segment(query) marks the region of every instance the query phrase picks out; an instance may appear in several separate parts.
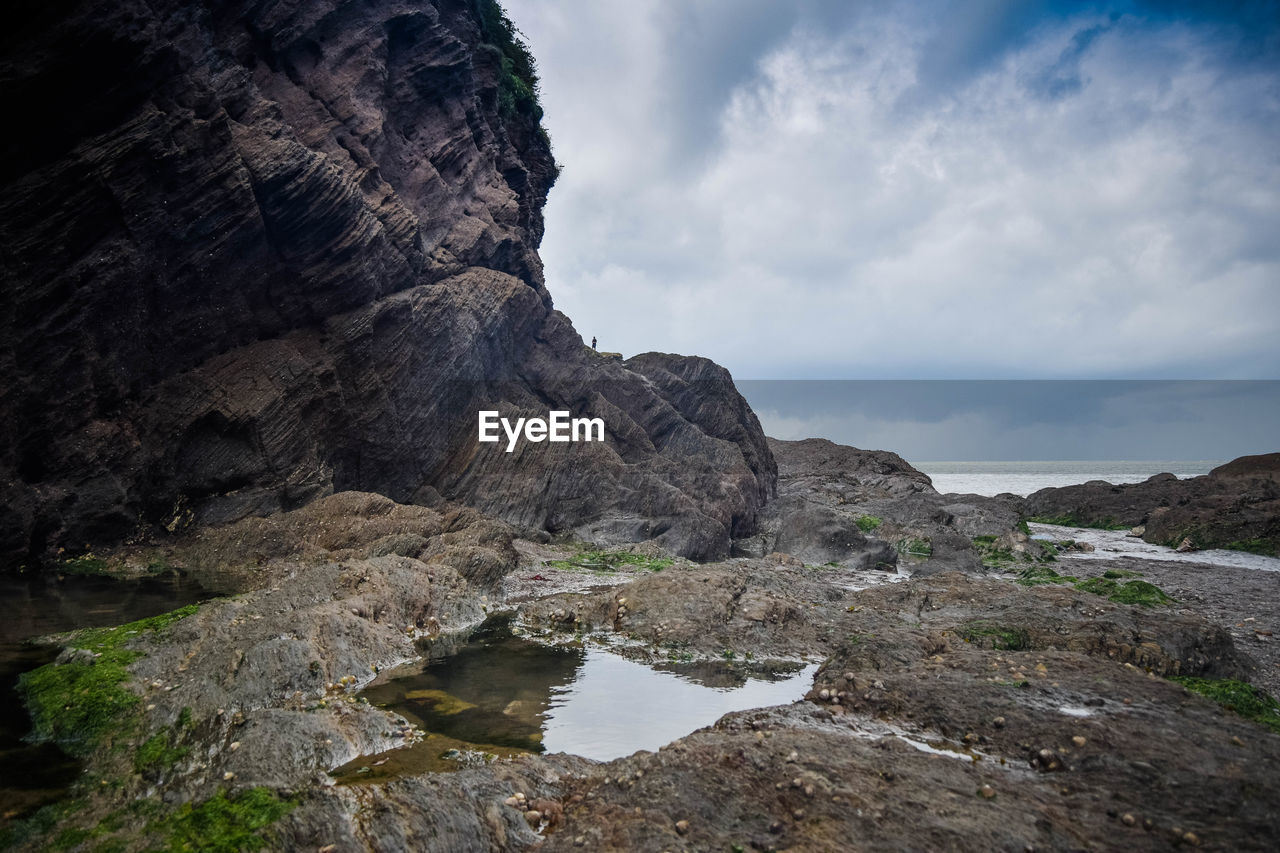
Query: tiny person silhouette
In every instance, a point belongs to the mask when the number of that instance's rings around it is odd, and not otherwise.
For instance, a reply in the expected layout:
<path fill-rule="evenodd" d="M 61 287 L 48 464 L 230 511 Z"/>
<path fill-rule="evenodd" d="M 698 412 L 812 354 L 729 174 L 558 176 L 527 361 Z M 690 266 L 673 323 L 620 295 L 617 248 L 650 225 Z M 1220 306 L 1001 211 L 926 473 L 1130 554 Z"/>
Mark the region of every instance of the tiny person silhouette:
<path fill-rule="evenodd" d="M 591 344 L 593 350 L 597 350 L 597 339 L 594 335 Z"/>

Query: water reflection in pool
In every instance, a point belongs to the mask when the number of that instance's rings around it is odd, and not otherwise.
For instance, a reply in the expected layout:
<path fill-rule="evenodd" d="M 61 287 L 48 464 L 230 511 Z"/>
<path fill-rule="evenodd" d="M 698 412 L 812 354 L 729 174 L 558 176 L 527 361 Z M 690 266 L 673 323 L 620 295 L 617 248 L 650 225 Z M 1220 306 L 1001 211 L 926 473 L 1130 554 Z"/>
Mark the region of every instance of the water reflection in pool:
<path fill-rule="evenodd" d="M 667 663 L 651 668 L 602 648 L 550 646 L 515 636 L 501 622 L 486 625 L 460 647 L 369 687 L 363 695 L 371 702 L 397 711 L 430 733 L 414 746 L 360 759 L 334 772 L 343 781 L 372 781 L 407 773 L 453 769 L 488 755 L 509 755 L 524 752 L 565 752 L 603 761 L 644 749 L 652 750 L 711 723 L 730 711 L 788 703 L 803 696 L 811 684 L 816 665 L 794 665 L 782 671 L 733 662 Z"/>

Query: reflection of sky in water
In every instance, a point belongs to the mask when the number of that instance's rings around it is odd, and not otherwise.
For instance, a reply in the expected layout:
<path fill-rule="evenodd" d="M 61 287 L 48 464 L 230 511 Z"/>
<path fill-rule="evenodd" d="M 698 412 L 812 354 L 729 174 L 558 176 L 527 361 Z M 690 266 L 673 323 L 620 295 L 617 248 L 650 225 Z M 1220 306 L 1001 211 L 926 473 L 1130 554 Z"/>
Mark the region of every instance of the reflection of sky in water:
<path fill-rule="evenodd" d="M 610 760 L 641 750 L 654 750 L 695 730 L 714 723 L 720 716 L 732 711 L 790 703 L 804 695 L 818 666 L 810 664 L 791 677 L 779 681 L 749 680 L 745 685 L 731 689 L 710 688 L 687 680 L 671 672 L 658 671 L 602 650 L 590 649 L 573 682 L 552 689 L 551 707 L 546 713 L 543 742 L 546 752 L 566 752 L 598 760 Z"/>

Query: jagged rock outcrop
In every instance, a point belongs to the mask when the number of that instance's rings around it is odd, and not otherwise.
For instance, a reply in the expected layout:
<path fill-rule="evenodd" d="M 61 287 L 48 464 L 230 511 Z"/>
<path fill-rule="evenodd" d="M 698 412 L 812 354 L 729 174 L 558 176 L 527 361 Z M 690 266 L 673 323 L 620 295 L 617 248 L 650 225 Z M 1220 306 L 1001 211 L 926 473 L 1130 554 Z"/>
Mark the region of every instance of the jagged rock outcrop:
<path fill-rule="evenodd" d="M 461 498 L 524 527 L 591 537 L 660 539 L 671 550 L 701 558 L 727 553 L 730 537 L 748 532 L 773 486 L 773 466 L 757 422 L 723 370 L 705 361 L 650 354 L 621 364 L 593 354 L 551 302 L 536 251 L 543 229 L 541 206 L 558 172 L 538 116 L 527 59 L 491 0 L 140 2 L 20 3 L 11 7 L 0 43 L 0 110 L 25 122 L 0 143 L 0 377 L 0 558 L 9 564 L 155 530 L 291 509 L 338 490 L 372 490 L 403 502 Z M 512 454 L 476 442 L 478 408 L 545 415 L 552 407 L 606 420 L 609 441 L 598 445 L 532 444 Z"/>
<path fill-rule="evenodd" d="M 1241 457 L 1216 468 L 1205 475 L 1181 480 L 1170 474 L 1158 474 L 1141 483 L 1114 485 L 1100 480 L 1072 486 L 1039 490 L 1026 498 L 1023 505 L 1026 515 L 1086 526 L 1106 525 L 1143 526 L 1142 538 L 1149 542 L 1176 547 L 1186 540 L 1195 548 L 1228 547 L 1275 555 L 1280 553 L 1280 453 Z"/>
<path fill-rule="evenodd" d="M 774 551 L 791 554 L 810 564 L 832 563 L 859 568 L 895 568 L 900 551 L 908 556 L 915 574 L 932 574 L 946 569 L 981 570 L 981 563 L 971 537 L 1009 535 L 1017 521 L 1017 512 L 1005 500 L 972 495 L 939 495 L 928 477 L 893 452 L 863 450 L 820 439 L 791 441 L 767 440 L 778 467 L 777 499 L 767 505 L 757 533 L 734 541 L 735 549 L 742 555 L 761 556 Z"/>

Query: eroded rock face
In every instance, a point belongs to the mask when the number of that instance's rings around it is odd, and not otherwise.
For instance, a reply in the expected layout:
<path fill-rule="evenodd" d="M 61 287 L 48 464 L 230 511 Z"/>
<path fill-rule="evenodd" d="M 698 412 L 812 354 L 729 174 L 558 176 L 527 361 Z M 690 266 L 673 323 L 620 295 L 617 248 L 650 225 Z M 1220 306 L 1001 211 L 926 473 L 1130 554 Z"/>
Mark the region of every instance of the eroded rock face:
<path fill-rule="evenodd" d="M 289 510 L 329 493 L 356 488 L 429 504 L 443 495 L 469 501 L 524 527 L 616 539 L 657 537 L 674 551 L 704 557 L 728 552 L 729 537 L 749 530 L 773 483 L 773 468 L 758 425 L 724 371 L 704 361 L 652 354 L 623 364 L 591 354 L 567 319 L 553 310 L 536 251 L 543 229 L 541 208 L 557 170 L 534 110 L 504 103 L 503 49 L 478 5 L 463 0 L 275 3 L 24 2 L 11 9 L 2 48 L 0 108 L 27 119 L 25 132 L 6 135 L 0 172 L 1 322 L 0 554 L 9 563 L 120 539 L 136 532 Z M 606 419 L 608 446 L 541 445 L 510 456 L 475 443 L 479 408 L 545 415 L 554 406 Z"/>
<path fill-rule="evenodd" d="M 1003 500 L 973 495 L 939 495 L 926 475 L 892 452 L 863 450 L 820 439 L 789 441 L 767 440 L 778 467 L 777 497 L 762 514 L 759 533 L 734 541 L 737 553 L 759 557 L 775 551 L 793 555 L 806 563 L 861 568 L 895 568 L 900 552 L 906 554 L 915 574 L 931 574 L 950 569 L 979 571 L 982 564 L 971 543 L 974 536 L 1010 534 L 1018 520 L 1016 509 Z"/>
<path fill-rule="evenodd" d="M 1024 503 L 1026 515 L 1050 518 L 1083 525 L 1105 525 L 1144 526 L 1143 540 L 1176 548 L 1187 538 L 1195 548 L 1236 547 L 1261 553 L 1280 554 L 1280 453 L 1240 457 L 1213 470 L 1208 475 L 1180 480 L 1170 474 L 1158 474 L 1141 483 L 1116 485 L 1097 480 L 1081 485 L 1039 490 L 1026 498 Z"/>

